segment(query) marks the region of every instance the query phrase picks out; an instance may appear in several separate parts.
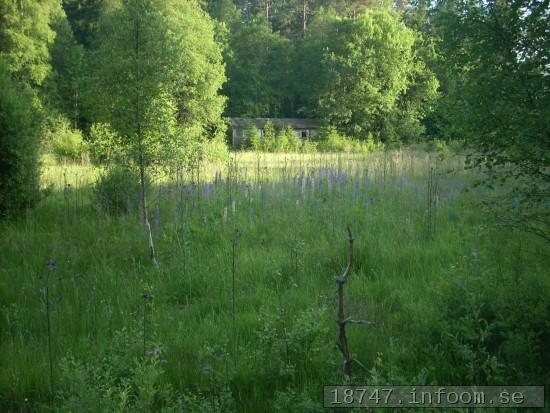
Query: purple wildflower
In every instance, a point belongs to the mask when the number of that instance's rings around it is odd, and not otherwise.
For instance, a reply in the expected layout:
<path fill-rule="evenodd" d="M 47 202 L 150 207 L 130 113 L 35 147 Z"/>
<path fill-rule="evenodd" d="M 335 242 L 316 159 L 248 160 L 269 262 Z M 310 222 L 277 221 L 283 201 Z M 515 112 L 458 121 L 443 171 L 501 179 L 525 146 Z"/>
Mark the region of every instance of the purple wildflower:
<path fill-rule="evenodd" d="M 56 270 L 56 260 L 54 259 L 50 259 L 47 263 L 47 265 L 50 271 L 52 271 Z"/>

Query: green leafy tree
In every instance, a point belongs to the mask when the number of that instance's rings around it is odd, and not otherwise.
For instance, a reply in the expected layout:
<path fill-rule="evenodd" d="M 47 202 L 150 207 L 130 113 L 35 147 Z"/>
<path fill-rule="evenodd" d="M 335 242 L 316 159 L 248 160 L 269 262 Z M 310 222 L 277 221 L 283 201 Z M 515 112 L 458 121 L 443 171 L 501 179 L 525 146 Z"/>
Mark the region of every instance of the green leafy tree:
<path fill-rule="evenodd" d="M 499 215 L 501 221 L 530 231 L 550 240 L 550 220 L 548 216 L 548 204 L 550 200 L 550 138 L 550 92 L 549 58 L 550 42 L 548 2 L 539 0 L 523 0 L 511 2 L 495 1 L 480 1 L 440 1 L 432 13 L 433 31 L 440 36 L 439 48 L 445 60 L 440 62 L 438 69 L 446 80 L 443 99 L 438 113 L 441 120 L 441 129 L 447 136 L 464 138 L 471 149 L 469 160 L 471 166 L 483 168 L 487 173 L 484 183 L 492 185 L 499 181 L 507 181 L 515 189 L 504 199 L 490 204 L 502 207 Z"/>
<path fill-rule="evenodd" d="M 124 164 L 124 149 L 120 137 L 108 124 L 100 123 L 95 123 L 90 126 L 89 137 L 90 141 L 89 146 L 91 161 L 96 164 L 105 164 L 109 165 L 111 162 L 115 163 Z"/>
<path fill-rule="evenodd" d="M 241 16 L 241 12 L 240 11 L 232 0 L 215 0 L 208 2 L 207 7 L 208 12 L 212 18 L 224 23 L 228 26 L 231 27 L 236 24 L 238 24 Z"/>
<path fill-rule="evenodd" d="M 225 99 L 218 94 L 224 79 L 220 48 L 215 40 L 213 23 L 195 2 L 171 0 L 124 0 L 120 6 L 106 15 L 100 26 L 98 40 L 98 49 L 92 54 L 93 76 L 92 88 L 87 92 L 87 102 L 96 121 L 109 124 L 120 137 L 120 143 L 127 153 L 126 158 L 139 169 L 142 211 L 147 232 L 152 261 L 156 262 L 147 210 L 146 176 L 152 169 L 166 167 L 200 155 L 195 151 L 206 134 L 216 136 L 224 132 L 221 116 Z"/>
<path fill-rule="evenodd" d="M 58 161 L 81 161 L 85 159 L 86 149 L 87 149 L 86 144 L 83 139 L 83 133 L 78 129 L 74 129 L 70 127 L 69 122 L 64 118 L 60 118 L 59 127 L 55 129 L 55 134 L 51 141 L 52 150 Z"/>
<path fill-rule="evenodd" d="M 100 19 L 103 13 L 113 7 L 116 0 L 63 0 L 63 7 L 70 23 L 75 39 L 86 48 L 91 48 L 97 34 Z"/>
<path fill-rule="evenodd" d="M 329 2 L 329 7 L 332 7 L 338 15 L 350 19 L 356 19 L 369 10 L 382 9 L 388 9 L 392 6 L 392 1 L 384 0 L 333 0 Z M 393 3 L 396 3 L 400 0 L 398 0 Z"/>
<path fill-rule="evenodd" d="M 37 198 L 39 178 L 38 168 L 39 138 L 38 134 L 40 123 L 39 113 L 40 107 L 34 92 L 26 85 L 13 79 L 6 64 L 0 62 L 0 215 L 14 215 L 35 202 Z"/>
<path fill-rule="evenodd" d="M 85 50 L 75 39 L 65 13 L 60 9 L 52 18 L 51 26 L 56 34 L 54 42 L 50 46 L 51 64 L 52 70 L 45 81 L 42 95 L 46 105 L 54 112 L 59 112 L 69 119 L 75 129 L 79 127 L 83 116 L 81 100 L 81 86 L 84 80 L 85 72 Z"/>
<path fill-rule="evenodd" d="M 292 59 L 293 47 L 291 42 L 264 25 L 256 22 L 248 22 L 237 27 L 231 37 L 229 46 L 231 51 L 227 63 L 227 71 L 229 80 L 224 90 L 229 99 L 227 111 L 231 116 L 264 117 L 281 117 L 291 112 L 292 100 Z"/>
<path fill-rule="evenodd" d="M 324 119 L 348 135 L 364 139 L 370 131 L 385 140 L 389 125 L 393 125 L 405 110 L 408 117 L 419 118 L 423 114 L 416 106 L 435 96 L 436 82 L 433 75 L 421 61 L 415 50 L 417 35 L 414 31 L 405 27 L 396 13 L 385 10 L 370 10 L 353 20 L 339 18 L 329 13 L 321 15 L 310 28 L 304 44 L 297 87 L 301 90 L 303 113 Z M 424 92 L 421 98 L 408 99 L 417 92 Z"/>
<path fill-rule="evenodd" d="M 24 82 L 34 87 L 42 85 L 51 70 L 49 47 L 55 39 L 55 33 L 50 26 L 52 16 L 61 12 L 61 5 L 59 0 L 45 0 L 41 1 L 29 0 L 0 0 L 0 58 L 5 62 L 10 71 L 16 79 Z"/>

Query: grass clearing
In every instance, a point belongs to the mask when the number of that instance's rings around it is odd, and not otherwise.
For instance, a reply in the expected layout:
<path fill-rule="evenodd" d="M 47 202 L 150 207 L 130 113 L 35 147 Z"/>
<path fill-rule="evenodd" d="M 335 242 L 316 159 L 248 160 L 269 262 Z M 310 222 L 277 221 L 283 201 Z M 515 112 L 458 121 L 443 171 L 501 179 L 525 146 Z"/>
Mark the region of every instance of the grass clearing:
<path fill-rule="evenodd" d="M 322 411 L 321 386 L 344 381 L 337 340 L 335 279 L 346 265 L 346 225 L 351 225 L 355 239 L 355 259 L 346 291 L 346 313 L 357 319 L 375 320 L 373 327 L 349 326 L 348 335 L 351 351 L 370 371 L 354 366 L 357 382 L 376 384 L 473 384 L 548 383 L 548 372 L 541 368 L 550 364 L 544 344 L 550 342 L 550 289 L 547 247 L 535 237 L 494 227 L 474 202 L 487 195 L 484 189 L 465 190 L 475 178 L 472 171 L 463 171 L 461 157 L 407 150 L 358 155 L 328 154 L 305 155 L 236 153 L 226 164 L 202 165 L 199 171 L 181 171 L 154 180 L 149 196 L 151 220 L 161 270 L 155 270 L 149 261 L 144 229 L 138 213 L 113 217 L 96 208 L 91 187 L 99 172 L 91 166 L 44 164 L 43 187 L 50 189 L 37 208 L 18 221 L 1 223 L 0 254 L 1 347 L 0 411 L 182 411 Z M 50 277 L 50 288 L 55 400 L 49 403 L 48 354 L 44 294 L 50 258 L 57 261 Z M 236 241 L 236 282 L 235 323 L 232 318 L 232 243 L 236 228 L 240 234 Z M 438 190 L 428 199 L 428 175 L 431 167 L 437 172 Z M 434 206 L 435 233 L 431 233 L 427 211 L 430 201 Z M 143 300 L 144 293 L 152 295 L 152 301 Z"/>

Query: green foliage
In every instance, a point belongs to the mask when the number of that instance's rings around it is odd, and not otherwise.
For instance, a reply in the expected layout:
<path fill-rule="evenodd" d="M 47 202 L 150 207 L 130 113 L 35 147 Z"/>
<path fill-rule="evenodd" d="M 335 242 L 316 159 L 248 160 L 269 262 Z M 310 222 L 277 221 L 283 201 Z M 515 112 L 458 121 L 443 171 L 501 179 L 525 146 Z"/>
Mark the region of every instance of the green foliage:
<path fill-rule="evenodd" d="M 306 153 L 314 153 L 318 150 L 319 142 L 313 140 L 309 140 L 309 139 L 304 141 L 302 147 L 302 151 Z"/>
<path fill-rule="evenodd" d="M 337 129 L 333 126 L 327 126 L 321 128 L 318 133 L 318 139 L 319 141 L 317 146 L 318 150 L 326 152 L 337 152 L 360 153 L 366 153 L 371 152 L 382 147 L 381 143 L 376 143 L 372 137 L 372 134 L 368 133 L 367 135 L 367 139 L 363 141 L 352 139 L 339 133 Z"/>
<path fill-rule="evenodd" d="M 129 0 L 116 7 L 102 18 L 98 38 L 98 47 L 91 55 L 92 74 L 94 79 L 86 93 L 85 100 L 91 115 L 98 122 L 108 123 L 121 138 L 121 144 L 127 148 L 131 159 L 142 161 L 148 166 L 168 167 L 177 162 L 182 162 L 192 144 L 211 132 L 223 134 L 220 117 L 225 99 L 217 94 L 224 79 L 220 48 L 214 39 L 214 22 L 192 1 Z"/>
<path fill-rule="evenodd" d="M 281 129 L 277 135 L 277 141 L 276 145 L 278 151 L 287 152 L 295 152 L 300 150 L 302 145 L 302 141 L 297 135 L 293 128 L 290 125 L 285 128 Z"/>
<path fill-rule="evenodd" d="M 109 163 L 112 161 L 124 163 L 124 149 L 122 145 L 120 136 L 107 124 L 101 123 L 93 123 L 90 129 L 89 138 L 90 140 L 88 145 L 92 162 L 96 164 Z"/>
<path fill-rule="evenodd" d="M 548 339 L 549 330 L 548 326 L 550 287 L 548 280 L 524 272 L 524 255 L 513 240 L 511 253 L 502 254 L 502 244 L 481 252 L 479 248 L 473 247 L 471 253 L 450 266 L 443 277 L 433 287 L 434 296 L 430 306 L 419 308 L 412 303 L 404 311 L 410 315 L 401 320 L 403 334 L 381 354 L 377 356 L 373 370 L 373 382 L 379 384 L 386 382 L 428 384 L 445 382 L 450 384 L 475 383 L 482 385 L 501 385 L 512 382 L 548 381 L 548 373 L 539 367 L 549 362 L 543 343 Z M 494 254 L 491 258 L 482 255 Z M 419 336 L 418 331 L 425 332 Z"/>
<path fill-rule="evenodd" d="M 239 22 L 240 16 L 240 12 L 233 1 L 234 0 L 219 0 L 215 1 L 209 1 L 207 5 L 209 14 L 215 19 L 221 22 L 230 27 Z"/>
<path fill-rule="evenodd" d="M 220 136 L 219 136 L 209 140 L 208 139 L 204 142 L 203 147 L 206 160 L 213 162 L 225 162 L 229 157 L 229 150 L 227 145 L 224 139 Z"/>
<path fill-rule="evenodd" d="M 550 95 L 547 90 L 549 82 L 546 64 L 547 57 L 540 51 L 549 49 L 550 37 L 545 29 L 549 18 L 543 11 L 547 6 L 541 1 L 530 2 L 522 1 L 508 4 L 460 1 L 454 4 L 441 3 L 435 13 L 435 25 L 441 32 L 442 40 L 440 44 L 441 52 L 447 57 L 440 70 L 452 71 L 454 85 L 447 85 L 446 100 L 453 105 L 452 111 L 448 106 L 444 114 L 452 125 L 443 132 L 460 134 L 476 151 L 471 158 L 472 164 L 483 166 L 491 170 L 509 164 L 515 167 L 505 170 L 508 176 L 526 175 L 532 178 L 547 178 L 545 171 L 549 167 L 547 133 L 550 127 Z"/>
<path fill-rule="evenodd" d="M 80 44 L 87 48 L 91 47 L 97 34 L 98 24 L 102 11 L 107 8 L 109 3 L 114 3 L 114 0 L 63 0 L 63 6 L 71 26 L 74 37 Z"/>
<path fill-rule="evenodd" d="M 13 80 L 6 65 L 0 61 L 0 215 L 15 214 L 34 203 L 37 198 L 39 179 L 38 161 L 39 141 L 38 132 L 40 125 L 39 105 L 34 93 L 25 85 Z"/>
<path fill-rule="evenodd" d="M 270 152 L 275 152 L 277 149 L 277 145 L 276 132 L 275 127 L 272 122 L 268 120 L 265 124 L 264 127 L 263 139 L 262 146 L 265 151 Z"/>
<path fill-rule="evenodd" d="M 80 91 L 86 74 L 85 55 L 84 48 L 76 42 L 70 26 L 64 13 L 60 12 L 54 17 L 52 17 L 51 27 L 56 32 L 55 40 L 50 46 L 51 64 L 52 70 L 44 82 L 43 99 L 47 106 L 56 110 L 64 114 L 66 118 L 71 120 L 76 129 L 83 115 L 81 106 L 80 95 Z"/>
<path fill-rule="evenodd" d="M 55 129 L 49 132 L 52 140 L 52 151 L 58 161 L 82 161 L 85 154 L 86 154 L 87 148 L 86 142 L 83 140 L 83 136 L 81 131 L 77 129 L 72 129 L 69 125 L 67 121 L 63 119 L 60 121 Z"/>
<path fill-rule="evenodd" d="M 7 66 L 10 72 L 17 79 L 32 86 L 40 86 L 51 71 L 49 45 L 53 43 L 56 35 L 50 26 L 50 18 L 62 13 L 60 1 L 56 0 L 33 1 L 29 0 L 20 1 L 0 0 L 0 13 L 2 20 L 0 27 L 0 58 Z"/>
<path fill-rule="evenodd" d="M 202 163 L 199 183 L 187 168 L 182 181 L 165 178 L 153 190 L 151 222 L 162 262 L 161 273 L 149 267 L 143 253 L 142 225 L 138 216 L 105 216 L 87 186 L 76 186 L 77 181 L 96 179 L 90 165 L 45 165 L 44 180 L 53 184 L 51 194 L 23 219 L 0 223 L 0 257 L 4 270 L 0 272 L 1 327 L 0 332 L 0 410 L 44 411 L 48 402 L 47 335 L 42 320 L 45 256 L 57 259 L 56 280 L 52 285 L 54 368 L 57 392 L 53 411 L 114 411 L 125 404 L 127 411 L 237 411 L 245 413 L 279 411 L 316 411 L 322 401 L 319 391 L 325 383 L 343 383 L 342 356 L 335 344 L 337 299 L 333 281 L 346 265 L 345 223 L 351 221 L 355 242 L 353 269 L 345 288 L 346 317 L 377 322 L 372 326 L 347 325 L 350 351 L 368 370 L 354 364 L 354 380 L 360 383 L 383 384 L 548 383 L 549 283 L 544 241 L 536 237 L 488 226 L 488 215 L 473 203 L 490 192 L 483 187 L 461 190 L 476 178 L 472 170 L 438 176 L 437 233 L 431 241 L 424 238 L 427 172 L 436 165 L 442 172 L 462 165 L 461 156 L 440 159 L 436 154 L 405 148 L 360 154 L 279 154 L 237 153 L 228 168 Z M 147 307 L 146 352 L 161 349 L 157 359 L 143 358 L 143 288 L 154 294 L 154 306 Z M 235 250 L 236 278 L 235 319 L 233 323 L 231 294 L 232 244 L 235 226 L 241 232 Z M 140 181 L 134 172 L 133 185 Z"/>
<path fill-rule="evenodd" d="M 543 348 L 548 336 L 547 320 L 550 315 L 549 297 L 550 287 L 548 281 L 522 273 L 521 279 L 516 278 L 519 267 L 515 269 L 516 274 L 510 273 L 503 279 L 498 279 L 496 268 L 488 268 L 478 257 L 478 252 L 474 251 L 465 272 L 471 275 L 467 277 L 455 277 L 455 281 L 442 286 L 438 304 L 440 309 L 438 323 L 432 325 L 432 338 L 439 337 L 441 346 L 459 368 L 454 368 L 446 374 L 453 382 L 464 381 L 487 384 L 491 383 L 530 382 L 546 375 L 539 366 L 547 364 L 550 360 Z M 522 265 L 520 257 L 516 265 Z M 506 366 L 517 366 L 513 370 Z"/>
<path fill-rule="evenodd" d="M 61 390 L 57 396 L 58 402 L 56 411 L 63 412 L 121 412 L 128 411 L 146 413 L 152 412 L 173 413 L 188 411 L 203 413 L 212 413 L 231 412 L 230 401 L 225 394 L 215 400 L 206 394 L 196 393 L 180 393 L 164 382 L 165 366 L 168 361 L 162 348 L 157 346 L 145 355 L 140 352 L 139 330 L 135 328 L 131 330 L 123 329 L 115 333 L 108 350 L 105 354 L 92 356 L 90 361 L 82 362 L 70 356 L 64 358 L 61 362 Z"/>
<path fill-rule="evenodd" d="M 509 193 L 508 200 L 502 199 L 494 203 L 496 216 L 506 217 L 502 222 L 534 233 L 550 240 L 550 221 L 547 213 L 537 214 L 525 219 L 530 214 L 523 208 L 499 208 L 509 205 L 512 197 L 528 198 L 537 211 L 547 209 L 550 198 L 550 190 L 548 170 L 550 166 L 550 141 L 548 137 L 550 129 L 550 78 L 548 74 L 548 51 L 550 47 L 548 4 L 544 1 L 493 2 L 476 1 L 459 1 L 451 3 L 441 1 L 433 12 L 433 27 L 441 35 L 440 52 L 444 57 L 437 66 L 441 78 L 445 80 L 444 96 L 438 112 L 439 129 L 447 137 L 464 138 L 470 149 L 468 160 L 470 166 L 483 169 L 485 173 L 483 184 L 494 186 L 496 182 L 509 181 L 514 183 L 515 189 Z"/>
<path fill-rule="evenodd" d="M 312 397 L 306 393 L 297 393 L 290 389 L 284 392 L 277 392 L 276 398 L 273 405 L 273 412 L 282 413 L 293 411 L 303 413 L 322 413 L 326 411 L 317 397 Z"/>
<path fill-rule="evenodd" d="M 344 151 L 347 145 L 348 138 L 340 134 L 334 126 L 328 126 L 320 129 L 318 133 L 319 145 L 320 150 L 329 152 L 332 151 L 339 152 Z"/>
<path fill-rule="evenodd" d="M 262 141 L 259 135 L 259 131 L 253 122 L 248 121 L 244 128 L 246 138 L 245 143 L 243 147 L 258 151 L 262 149 Z"/>
<path fill-rule="evenodd" d="M 250 358 L 258 368 L 258 373 L 270 379 L 274 385 L 278 383 L 284 383 L 302 371 L 311 369 L 319 374 L 324 370 L 332 368 L 324 362 L 327 362 L 323 355 L 331 349 L 328 329 L 323 321 L 327 315 L 324 311 L 315 309 L 307 310 L 291 318 L 286 317 L 284 311 L 275 309 L 261 314 L 261 328 L 257 331 L 258 345 Z"/>
<path fill-rule="evenodd" d="M 135 169 L 114 164 L 107 169 L 98 179 L 94 186 L 93 194 L 95 205 L 102 211 L 107 214 L 115 216 L 137 211 L 140 200 L 140 178 L 139 174 Z"/>
<path fill-rule="evenodd" d="M 368 11 L 354 20 L 338 18 L 330 14 L 322 14 L 316 19 L 304 41 L 297 86 L 303 99 L 304 110 L 311 116 L 318 117 L 336 126 L 350 136 L 364 140 L 369 131 L 380 139 L 391 139 L 392 135 L 400 131 L 389 132 L 388 127 L 405 131 L 410 124 L 420 120 L 424 113 L 419 107 L 425 106 L 424 101 L 433 101 L 437 84 L 433 75 L 423 63 L 415 48 L 418 42 L 417 35 L 413 30 L 406 28 L 395 13 L 388 11 Z"/>
<path fill-rule="evenodd" d="M 235 29 L 230 38 L 230 53 L 227 57 L 227 72 L 229 80 L 224 89 L 224 93 L 229 97 L 227 112 L 234 116 L 263 117 L 279 117 L 289 112 L 289 98 L 292 94 L 292 66 L 293 44 L 278 33 L 273 33 L 267 26 L 254 22 L 248 22 Z"/>

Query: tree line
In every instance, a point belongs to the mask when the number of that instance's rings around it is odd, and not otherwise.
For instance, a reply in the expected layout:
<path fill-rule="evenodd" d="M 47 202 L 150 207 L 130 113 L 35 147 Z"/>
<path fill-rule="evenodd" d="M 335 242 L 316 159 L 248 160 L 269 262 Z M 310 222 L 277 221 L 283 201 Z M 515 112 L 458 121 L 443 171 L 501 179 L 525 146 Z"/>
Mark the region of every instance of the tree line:
<path fill-rule="evenodd" d="M 541 200 L 548 199 L 548 177 L 550 137 L 549 50 L 549 0 L 165 0 L 0 0 L 0 32 L 1 178 L 0 204 L 4 210 L 33 203 L 35 190 L 9 196 L 12 186 L 36 187 L 39 145 L 56 145 L 73 153 L 80 142 L 92 141 L 97 159 L 125 159 L 146 168 L 173 163 L 195 156 L 205 141 L 222 141 L 227 131 L 223 116 L 264 117 L 315 117 L 346 136 L 385 143 L 418 141 L 424 139 L 462 139 L 472 148 L 469 159 L 472 166 L 483 166 L 497 178 L 523 180 L 521 196 Z M 525 181 L 538 183 L 525 192 Z"/>

